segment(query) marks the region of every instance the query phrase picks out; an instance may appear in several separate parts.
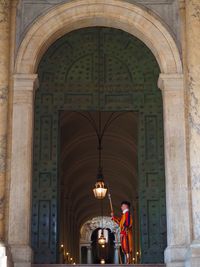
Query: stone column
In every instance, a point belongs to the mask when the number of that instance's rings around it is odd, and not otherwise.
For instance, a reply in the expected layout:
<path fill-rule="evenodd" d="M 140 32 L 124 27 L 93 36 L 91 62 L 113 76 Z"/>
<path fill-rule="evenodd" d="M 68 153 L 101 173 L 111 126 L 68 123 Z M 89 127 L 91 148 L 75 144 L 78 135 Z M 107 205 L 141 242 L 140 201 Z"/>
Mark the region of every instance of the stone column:
<path fill-rule="evenodd" d="M 162 91 L 163 101 L 164 123 L 165 160 L 166 188 L 167 223 L 167 248 L 165 251 L 165 261 L 168 266 L 184 266 L 185 252 L 186 254 L 187 247 L 190 241 L 189 206 L 189 198 L 187 174 L 186 142 L 185 117 L 185 112 L 183 75 L 179 74 L 160 74 L 158 85 Z"/>
<path fill-rule="evenodd" d="M 13 105 L 12 128 L 11 170 L 10 194 L 9 199 L 9 214 L 8 237 L 8 241 L 11 248 L 14 266 L 21 267 L 30 267 L 31 263 L 30 233 L 31 219 L 30 220 L 31 210 L 32 163 L 33 115 L 34 92 L 38 75 L 30 74 L 14 74 L 13 89 Z"/>
<path fill-rule="evenodd" d="M 87 246 L 87 264 L 92 264 L 92 251 L 91 246 Z"/>
<path fill-rule="evenodd" d="M 80 243 L 79 248 L 79 264 L 83 264 L 82 259 L 82 245 Z"/>
<path fill-rule="evenodd" d="M 114 264 L 119 264 L 119 244 L 116 243 L 114 247 Z"/>
<path fill-rule="evenodd" d="M 198 267 L 200 266 L 200 0 L 185 0 L 186 16 L 186 65 L 188 82 L 187 87 L 188 94 L 189 132 L 189 146 L 190 164 L 191 202 L 192 224 L 192 242 L 187 255 L 187 266 Z"/>

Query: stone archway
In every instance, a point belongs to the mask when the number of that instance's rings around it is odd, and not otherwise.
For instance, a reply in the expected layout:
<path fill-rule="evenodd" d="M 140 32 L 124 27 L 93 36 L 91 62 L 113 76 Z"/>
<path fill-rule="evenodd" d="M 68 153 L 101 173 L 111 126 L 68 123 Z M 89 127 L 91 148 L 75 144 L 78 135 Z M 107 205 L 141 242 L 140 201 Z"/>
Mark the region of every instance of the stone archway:
<path fill-rule="evenodd" d="M 102 227 L 102 217 L 95 217 L 91 219 L 86 221 L 81 227 L 80 232 L 80 260 L 81 258 L 81 251 L 84 246 L 87 250 L 87 263 L 91 263 L 92 262 L 91 246 L 91 239 L 93 231 L 94 231 L 97 229 Z M 116 223 L 111 221 L 109 217 L 104 216 L 103 219 L 104 225 L 105 225 L 110 229 L 112 233 L 114 232 L 117 236 L 117 240 L 120 240 L 120 235 L 119 228 Z M 117 264 L 118 262 L 118 247 L 120 244 L 115 240 L 115 255 L 114 259 L 116 258 L 117 260 L 113 263 Z"/>
<path fill-rule="evenodd" d="M 83 0 L 77 0 L 59 6 L 37 20 L 29 30 L 22 42 L 19 49 L 15 66 L 16 73 L 34 73 L 41 58 L 47 48 L 57 39 L 67 33 L 73 30 L 86 27 L 101 26 L 121 29 L 137 37 L 147 45 L 153 53 L 157 60 L 162 72 L 167 74 L 172 73 L 182 74 L 182 65 L 178 49 L 174 40 L 168 31 L 159 20 L 158 18 L 146 11 L 136 5 L 130 4 L 123 1 L 115 0 L 108 0 L 110 1 L 100 0 L 96 1 L 92 0 L 87 1 Z"/>
<path fill-rule="evenodd" d="M 90 220 L 86 221 L 81 227 L 80 234 L 81 232 L 80 242 L 83 243 L 88 243 L 91 241 L 91 237 L 92 233 L 95 229 L 103 227 L 102 226 L 102 217 L 95 217 Z M 104 224 L 110 229 L 111 229 L 112 232 L 116 232 L 118 235 L 118 241 L 119 239 L 119 229 L 116 223 L 111 221 L 109 217 L 104 216 L 103 219 Z"/>
<path fill-rule="evenodd" d="M 13 101 L 12 142 L 11 173 L 11 179 L 9 205 L 9 221 L 8 240 L 12 253 L 14 262 L 19 266 L 30 266 L 31 262 L 30 233 L 30 219 L 32 164 L 33 107 L 34 99 L 34 91 L 37 86 L 37 76 L 36 72 L 37 66 L 44 52 L 54 41 L 66 33 L 75 29 L 93 26 L 104 26 L 116 28 L 126 31 L 142 40 L 151 50 L 158 61 L 161 71 L 159 82 L 159 86 L 163 93 L 164 113 L 165 148 L 166 183 L 168 246 L 165 252 L 165 261 L 171 266 L 184 266 L 184 261 L 186 249 L 189 243 L 189 216 L 188 191 L 186 163 L 186 147 L 183 80 L 181 59 L 175 42 L 166 27 L 152 14 L 135 5 L 122 1 L 112 0 L 108 1 L 102 0 L 78 0 L 58 6 L 37 20 L 28 31 L 22 42 L 17 55 L 13 87 L 14 92 Z M 187 208 L 176 213 L 180 206 Z M 19 188 L 19 183 L 24 188 Z M 176 126 L 179 120 L 179 127 Z"/>

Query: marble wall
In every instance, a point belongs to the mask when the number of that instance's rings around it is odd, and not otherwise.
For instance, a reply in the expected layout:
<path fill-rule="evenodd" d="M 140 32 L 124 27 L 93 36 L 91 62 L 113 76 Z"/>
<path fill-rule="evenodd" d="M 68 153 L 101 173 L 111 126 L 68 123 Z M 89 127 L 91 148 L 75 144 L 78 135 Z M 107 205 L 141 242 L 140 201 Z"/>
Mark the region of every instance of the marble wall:
<path fill-rule="evenodd" d="M 189 153 L 190 165 L 189 174 L 191 190 L 191 212 L 192 230 L 191 234 L 192 236 L 192 240 L 188 254 L 187 262 L 187 266 L 191 267 L 196 267 L 200 266 L 200 0 L 186 0 L 186 44 L 187 84 L 188 110 L 189 144 Z"/>
<path fill-rule="evenodd" d="M 6 166 L 7 136 L 7 124 L 8 102 L 9 80 L 9 54 L 10 22 L 10 0 L 0 1 L 0 266 L 6 266 L 7 262 L 7 255 L 5 243 L 5 210 L 6 200 L 6 170 L 7 164 Z"/>
<path fill-rule="evenodd" d="M 4 1 L 0 1 L 0 59 L 0 241 L 5 241 L 3 240 L 4 226 L 5 192 L 6 160 L 6 155 L 7 133 L 7 114 L 8 98 L 9 76 L 9 18 L 9 13 L 10 1 L 6 0 Z"/>

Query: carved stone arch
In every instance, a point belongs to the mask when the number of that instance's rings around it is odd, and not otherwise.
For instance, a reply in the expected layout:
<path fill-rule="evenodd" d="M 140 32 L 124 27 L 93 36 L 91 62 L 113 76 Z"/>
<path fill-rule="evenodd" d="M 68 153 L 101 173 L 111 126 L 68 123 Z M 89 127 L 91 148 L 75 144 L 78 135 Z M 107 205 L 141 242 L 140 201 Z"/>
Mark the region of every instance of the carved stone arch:
<path fill-rule="evenodd" d="M 90 220 L 86 221 L 81 227 L 80 234 L 80 238 L 83 243 L 90 243 L 91 239 L 92 232 L 96 229 L 102 227 L 102 217 L 95 217 Z M 108 228 L 113 232 L 116 232 L 119 236 L 119 229 L 116 223 L 112 221 L 111 221 L 110 217 L 105 216 L 103 217 L 104 225 Z"/>
<path fill-rule="evenodd" d="M 125 31 L 137 37 L 141 40 L 148 46 L 155 56 L 159 64 L 162 73 L 182 73 L 182 65 L 179 51 L 173 38 L 160 20 L 146 10 L 138 6 L 118 0 L 100 0 L 96 1 L 92 0 L 87 1 L 87 3 L 83 0 L 78 0 L 60 5 L 54 8 L 46 14 L 37 19 L 37 23 L 33 24 L 26 34 L 20 46 L 17 56 L 15 67 L 15 73 L 35 73 L 39 62 L 46 49 L 57 39 L 67 33 L 73 30 L 85 27 L 96 26 L 101 26 L 117 28 Z"/>

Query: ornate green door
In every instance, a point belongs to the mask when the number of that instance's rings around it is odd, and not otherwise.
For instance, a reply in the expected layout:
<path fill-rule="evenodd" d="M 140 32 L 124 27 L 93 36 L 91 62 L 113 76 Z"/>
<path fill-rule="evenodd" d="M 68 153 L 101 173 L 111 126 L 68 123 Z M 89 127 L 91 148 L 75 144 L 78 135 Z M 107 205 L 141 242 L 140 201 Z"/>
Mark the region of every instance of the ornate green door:
<path fill-rule="evenodd" d="M 59 190 L 58 181 L 58 159 L 59 155 L 58 122 L 60 110 L 82 110 L 93 111 L 97 110 L 108 111 L 136 111 L 139 115 L 138 166 L 139 200 L 140 227 L 141 233 L 141 257 L 143 263 L 163 263 L 164 251 L 166 244 L 166 218 L 165 195 L 165 185 L 163 140 L 162 97 L 157 85 L 159 68 L 153 54 L 141 41 L 125 32 L 115 29 L 96 27 L 78 30 L 70 33 L 55 42 L 48 50 L 43 57 L 38 68 L 40 87 L 36 93 L 35 112 L 34 156 L 33 169 L 33 190 L 32 213 L 32 243 L 35 263 L 57 263 L 58 246 L 58 208 Z"/>

